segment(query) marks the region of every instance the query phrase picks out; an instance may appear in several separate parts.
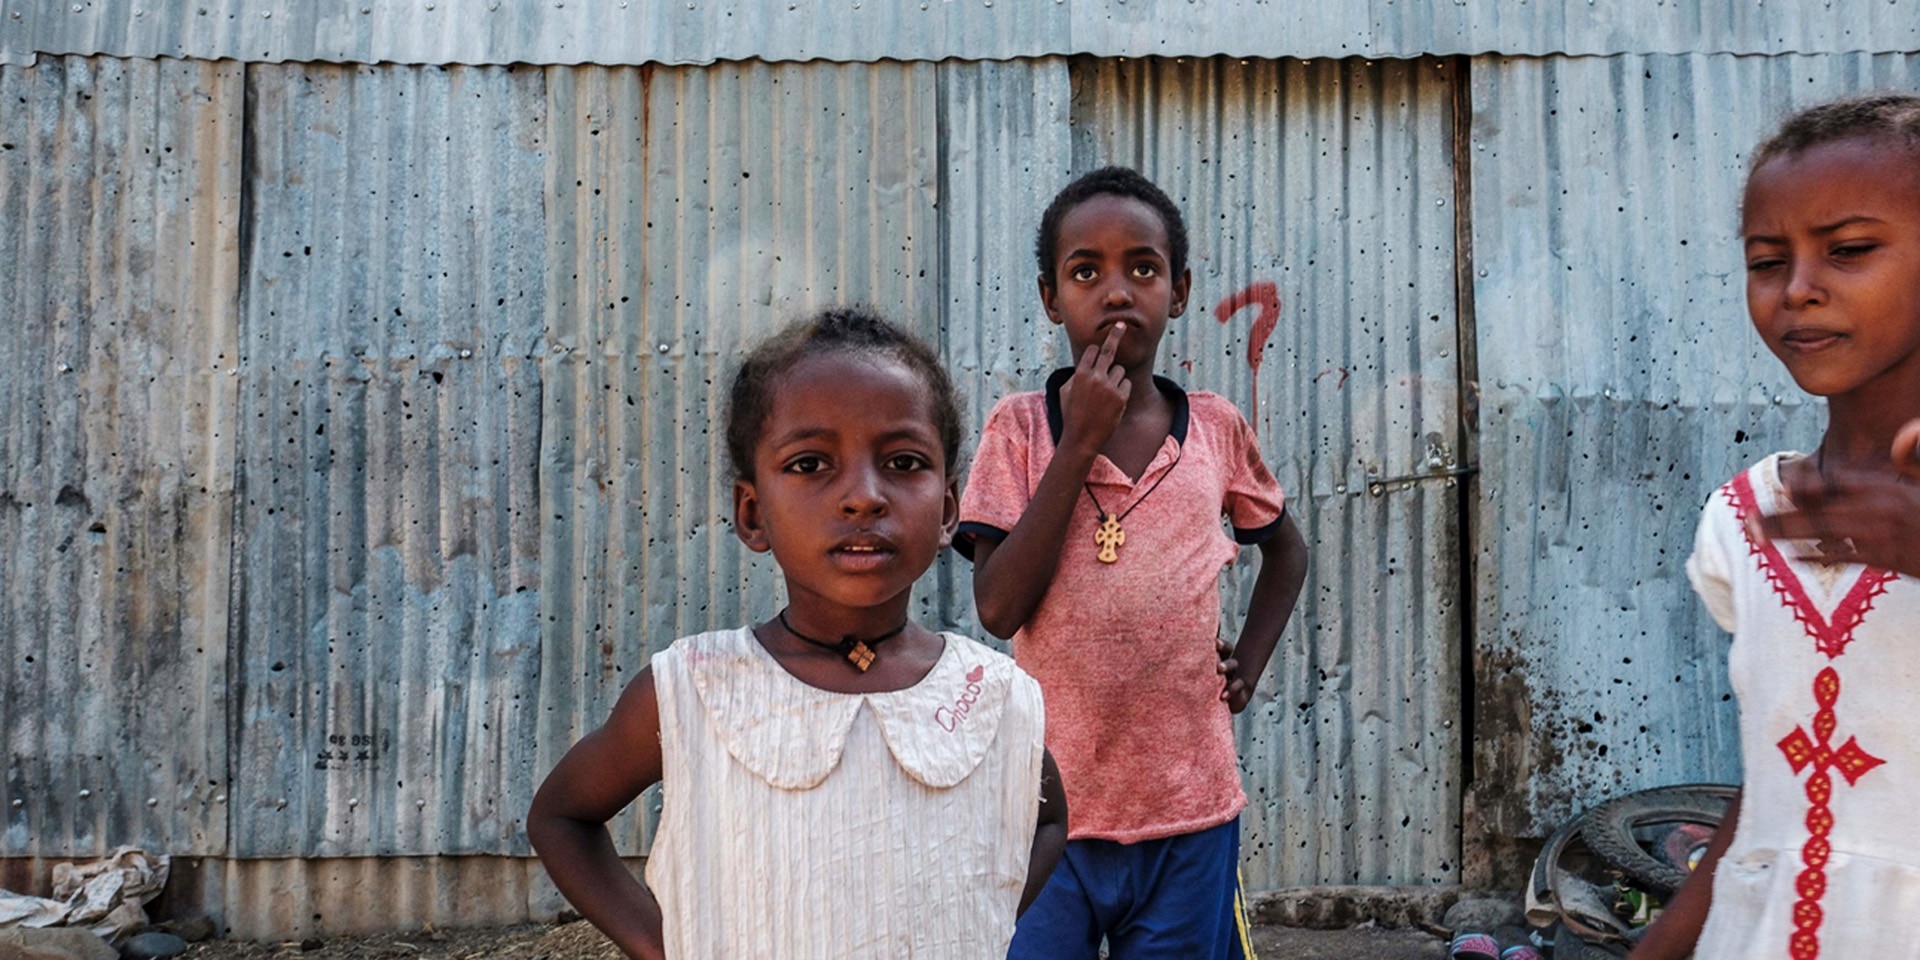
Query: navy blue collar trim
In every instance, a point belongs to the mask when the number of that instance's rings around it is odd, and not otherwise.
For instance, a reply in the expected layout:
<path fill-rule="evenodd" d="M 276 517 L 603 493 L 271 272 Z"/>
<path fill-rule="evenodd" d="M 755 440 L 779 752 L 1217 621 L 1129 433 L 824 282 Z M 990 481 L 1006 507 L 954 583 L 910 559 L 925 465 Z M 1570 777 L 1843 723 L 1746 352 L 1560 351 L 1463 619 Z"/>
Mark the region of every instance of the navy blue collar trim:
<path fill-rule="evenodd" d="M 1169 434 L 1177 443 L 1184 445 L 1188 431 L 1189 409 L 1187 394 L 1176 382 L 1155 374 L 1151 380 L 1163 396 L 1167 397 L 1173 408 Z M 1060 400 L 1060 391 L 1075 370 L 1071 366 L 1054 370 L 1048 377 L 1045 388 L 1045 401 L 1048 425 L 1051 438 L 1056 445 L 1060 442 L 1063 430 L 1063 417 Z"/>

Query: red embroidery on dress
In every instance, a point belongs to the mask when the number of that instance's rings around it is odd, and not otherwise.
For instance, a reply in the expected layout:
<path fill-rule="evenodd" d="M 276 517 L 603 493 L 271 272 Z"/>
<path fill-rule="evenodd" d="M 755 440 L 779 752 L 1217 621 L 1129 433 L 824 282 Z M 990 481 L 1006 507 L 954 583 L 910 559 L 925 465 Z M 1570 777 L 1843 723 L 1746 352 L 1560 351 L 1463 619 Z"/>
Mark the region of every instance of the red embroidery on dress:
<path fill-rule="evenodd" d="M 1778 744 L 1796 776 L 1811 768 L 1804 791 L 1810 803 L 1805 822 L 1810 835 L 1802 851 L 1803 869 L 1796 879 L 1797 900 L 1792 911 L 1794 930 L 1788 943 L 1793 960 L 1815 960 L 1819 954 L 1818 932 L 1825 915 L 1821 906 L 1827 883 L 1825 868 L 1831 853 L 1831 836 L 1834 820 L 1830 805 L 1833 787 L 1830 770 L 1838 770 L 1850 786 L 1884 761 L 1866 752 L 1852 736 L 1836 750 L 1831 743 L 1838 726 L 1836 709 L 1841 685 L 1839 673 L 1830 665 L 1821 670 L 1812 684 L 1817 709 L 1811 735 L 1799 725 Z M 1831 661 L 1841 656 L 1878 595 L 1884 592 L 1897 574 L 1877 568 L 1865 568 L 1837 607 L 1831 620 L 1820 613 L 1784 557 L 1772 543 L 1756 544 L 1748 537 L 1750 552 L 1758 557 L 1760 569 L 1814 642 L 1817 650 Z M 1757 506 L 1749 474 L 1743 471 L 1722 489 L 1742 524 Z"/>

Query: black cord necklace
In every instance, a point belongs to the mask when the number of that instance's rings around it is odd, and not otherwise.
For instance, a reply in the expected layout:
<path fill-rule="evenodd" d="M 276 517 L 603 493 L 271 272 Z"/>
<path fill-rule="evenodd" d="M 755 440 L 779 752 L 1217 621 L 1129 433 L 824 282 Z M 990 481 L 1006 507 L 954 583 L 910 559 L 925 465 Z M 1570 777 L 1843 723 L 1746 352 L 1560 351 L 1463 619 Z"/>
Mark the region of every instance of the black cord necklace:
<path fill-rule="evenodd" d="M 1180 461 L 1185 445 L 1176 443 L 1176 454 L 1174 460 L 1141 497 L 1116 516 L 1108 513 L 1095 495 L 1089 482 L 1083 482 L 1083 487 L 1094 504 L 1099 515 L 1100 525 L 1094 535 L 1094 540 L 1099 548 L 1097 559 L 1104 563 L 1115 563 L 1118 558 L 1118 549 L 1125 541 L 1125 533 L 1120 523 L 1156 491 L 1159 486 L 1173 471 Z"/>
<path fill-rule="evenodd" d="M 848 662 L 862 673 L 867 672 L 877 657 L 877 647 L 882 643 L 902 633 L 908 624 L 905 620 L 898 626 L 880 635 L 864 640 L 851 635 L 846 636 L 837 642 L 822 640 L 804 634 L 792 627 L 783 608 L 777 615 L 779 622 L 786 631 L 797 639 L 814 646 L 835 651 L 844 657 Z"/>

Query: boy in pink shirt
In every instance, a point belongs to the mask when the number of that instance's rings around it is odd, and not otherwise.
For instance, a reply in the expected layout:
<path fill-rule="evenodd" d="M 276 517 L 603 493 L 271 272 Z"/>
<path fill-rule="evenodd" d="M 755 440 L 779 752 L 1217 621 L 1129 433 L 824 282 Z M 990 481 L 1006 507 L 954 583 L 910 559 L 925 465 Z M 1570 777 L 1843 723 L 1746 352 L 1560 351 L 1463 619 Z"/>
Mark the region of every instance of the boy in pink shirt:
<path fill-rule="evenodd" d="M 959 546 L 975 561 L 974 595 L 983 627 L 1013 641 L 1016 660 L 1041 683 L 1048 705 L 1048 740 L 1070 798 L 1069 848 L 1037 901 L 1018 925 L 1009 958 L 1094 958 L 1104 937 L 1114 959 L 1250 957 L 1238 896 L 1238 814 L 1245 806 L 1229 714 L 1244 709 L 1294 606 L 1304 579 L 1307 549 L 1244 417 L 1217 394 L 1189 394 L 1152 370 L 1168 321 L 1184 312 L 1190 281 L 1184 220 L 1163 192 L 1133 170 L 1107 167 L 1076 180 L 1056 196 L 1043 217 L 1037 245 L 1040 295 L 1050 320 L 1063 327 L 1078 363 L 1051 375 L 1045 390 L 1008 396 L 991 413 L 963 496 Z M 1228 647 L 1219 637 L 1218 575 L 1239 553 L 1235 543 L 1259 544 L 1261 563 L 1238 644 Z"/>

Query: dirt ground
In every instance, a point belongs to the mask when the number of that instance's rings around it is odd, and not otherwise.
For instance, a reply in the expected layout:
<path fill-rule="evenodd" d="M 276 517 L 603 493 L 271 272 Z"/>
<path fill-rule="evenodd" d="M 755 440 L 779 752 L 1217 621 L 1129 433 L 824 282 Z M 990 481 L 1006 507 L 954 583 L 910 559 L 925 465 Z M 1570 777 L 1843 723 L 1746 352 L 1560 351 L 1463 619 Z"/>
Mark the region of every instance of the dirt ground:
<path fill-rule="evenodd" d="M 191 946 L 185 960 L 622 960 L 621 954 L 590 925 L 577 921 L 563 924 L 401 933 L 265 944 L 234 941 L 208 941 Z M 1329 931 L 1256 926 L 1255 947 L 1261 958 L 1299 960 L 1438 960 L 1444 956 L 1444 945 L 1438 937 L 1418 930 L 1391 930 L 1369 927 Z"/>

